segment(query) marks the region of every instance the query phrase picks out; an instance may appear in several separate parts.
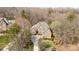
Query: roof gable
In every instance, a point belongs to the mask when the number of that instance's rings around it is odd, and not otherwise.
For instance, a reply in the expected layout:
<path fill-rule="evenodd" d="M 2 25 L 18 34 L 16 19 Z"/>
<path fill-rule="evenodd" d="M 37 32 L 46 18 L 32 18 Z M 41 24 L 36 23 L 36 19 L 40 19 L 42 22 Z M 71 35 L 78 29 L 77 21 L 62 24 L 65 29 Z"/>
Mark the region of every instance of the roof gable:
<path fill-rule="evenodd" d="M 7 19 L 5 18 L 0 18 L 0 22 L 2 22 L 2 21 L 7 25 L 9 25 L 9 23 Z"/>

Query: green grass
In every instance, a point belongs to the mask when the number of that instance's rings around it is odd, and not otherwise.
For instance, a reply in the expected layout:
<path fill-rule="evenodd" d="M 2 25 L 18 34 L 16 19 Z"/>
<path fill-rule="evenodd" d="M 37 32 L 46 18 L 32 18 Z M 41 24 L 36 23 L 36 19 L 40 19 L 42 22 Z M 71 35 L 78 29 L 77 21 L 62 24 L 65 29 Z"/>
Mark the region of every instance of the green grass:
<path fill-rule="evenodd" d="M 3 35 L 5 36 L 0 36 L 0 50 L 6 46 L 8 44 L 10 40 L 9 41 L 9 36 Z"/>
<path fill-rule="evenodd" d="M 12 25 L 11 28 L 10 28 L 7 30 L 1 33 L 5 34 L 2 36 L 0 36 L 0 50 L 4 48 L 14 37 L 16 37 L 19 31 L 19 27 L 16 23 Z"/>

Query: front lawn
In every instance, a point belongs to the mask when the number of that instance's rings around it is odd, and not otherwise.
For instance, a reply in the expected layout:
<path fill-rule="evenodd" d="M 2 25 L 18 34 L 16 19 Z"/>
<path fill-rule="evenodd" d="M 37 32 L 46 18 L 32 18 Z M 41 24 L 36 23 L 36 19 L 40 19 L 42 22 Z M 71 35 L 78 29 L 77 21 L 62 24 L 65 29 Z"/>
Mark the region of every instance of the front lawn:
<path fill-rule="evenodd" d="M 2 35 L 4 36 L 0 36 L 0 50 L 2 50 L 10 41 L 10 39 L 8 35 Z"/>

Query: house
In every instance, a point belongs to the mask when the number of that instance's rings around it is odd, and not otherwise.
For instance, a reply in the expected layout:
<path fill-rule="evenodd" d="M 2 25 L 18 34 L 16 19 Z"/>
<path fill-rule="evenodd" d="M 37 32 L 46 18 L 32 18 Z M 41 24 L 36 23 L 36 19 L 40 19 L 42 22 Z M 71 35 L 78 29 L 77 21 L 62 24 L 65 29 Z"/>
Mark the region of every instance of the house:
<path fill-rule="evenodd" d="M 9 26 L 15 22 L 14 20 L 8 20 L 5 18 L 0 18 L 0 32 L 5 31 Z"/>

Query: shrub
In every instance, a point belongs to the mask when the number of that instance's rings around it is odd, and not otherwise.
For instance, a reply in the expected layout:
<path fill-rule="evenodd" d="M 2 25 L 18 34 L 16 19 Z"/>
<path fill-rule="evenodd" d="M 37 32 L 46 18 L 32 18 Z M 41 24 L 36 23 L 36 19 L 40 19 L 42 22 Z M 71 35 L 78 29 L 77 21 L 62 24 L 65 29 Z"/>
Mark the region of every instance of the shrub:
<path fill-rule="evenodd" d="M 26 14 L 25 16 L 26 13 L 23 9 L 21 12 L 21 16 L 24 18 L 26 18 Z"/>
<path fill-rule="evenodd" d="M 52 9 L 50 7 L 48 12 L 50 16 L 51 12 L 52 14 Z"/>
<path fill-rule="evenodd" d="M 16 23 L 12 25 L 12 27 L 7 30 L 6 33 L 11 34 L 18 34 L 19 30 L 19 27 Z"/>
<path fill-rule="evenodd" d="M 75 13 L 73 12 L 69 12 L 67 18 L 71 23 L 76 17 Z"/>
<path fill-rule="evenodd" d="M 53 42 L 50 40 L 42 40 L 40 44 L 40 50 L 44 50 L 48 48 L 53 47 Z"/>
<path fill-rule="evenodd" d="M 56 28 L 62 25 L 61 24 L 60 22 L 55 20 L 56 21 L 52 21 L 50 25 L 50 28 Z"/>
<path fill-rule="evenodd" d="M 48 20 L 48 24 L 49 26 L 53 23 L 52 22 L 51 20 Z"/>
<path fill-rule="evenodd" d="M 30 35 L 29 29 L 28 28 L 24 28 L 24 35 L 26 39 L 29 39 Z"/>
<path fill-rule="evenodd" d="M 23 49 L 27 51 L 28 50 L 30 50 L 28 51 L 33 50 L 33 43 L 31 41 L 30 36 L 30 32 L 28 28 L 26 28 L 28 27 L 24 28 L 24 38 L 26 46 L 27 47 Z"/>

